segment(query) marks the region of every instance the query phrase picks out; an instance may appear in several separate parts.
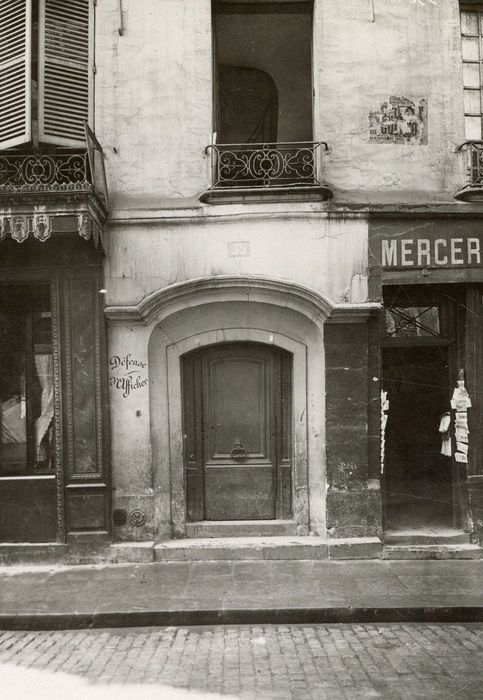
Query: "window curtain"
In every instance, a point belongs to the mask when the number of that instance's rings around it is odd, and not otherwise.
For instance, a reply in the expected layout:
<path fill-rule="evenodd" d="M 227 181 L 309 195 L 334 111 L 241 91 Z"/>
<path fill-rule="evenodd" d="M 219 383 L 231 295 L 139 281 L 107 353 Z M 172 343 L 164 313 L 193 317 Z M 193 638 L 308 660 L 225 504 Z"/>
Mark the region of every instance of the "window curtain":
<path fill-rule="evenodd" d="M 218 142 L 242 144 L 251 143 L 268 143 L 277 141 L 278 119 L 278 90 L 271 76 L 264 71 L 252 68 L 225 65 L 218 65 L 217 80 L 219 95 L 218 105 L 219 133 Z"/>
<path fill-rule="evenodd" d="M 42 442 L 48 430 L 52 423 L 54 413 L 53 386 L 52 358 L 50 354 L 35 354 L 35 364 L 37 373 L 41 387 L 41 410 L 40 415 L 35 422 L 36 458 L 38 462 L 46 460 L 48 456 Z"/>

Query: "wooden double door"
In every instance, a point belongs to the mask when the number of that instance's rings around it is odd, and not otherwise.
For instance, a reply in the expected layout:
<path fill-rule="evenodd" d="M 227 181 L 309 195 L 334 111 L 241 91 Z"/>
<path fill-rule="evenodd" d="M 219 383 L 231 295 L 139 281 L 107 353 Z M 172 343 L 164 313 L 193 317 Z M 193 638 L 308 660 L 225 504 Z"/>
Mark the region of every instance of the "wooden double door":
<path fill-rule="evenodd" d="M 292 441 L 291 437 L 292 371 L 292 356 L 283 350 L 256 343 L 228 343 L 194 351 L 183 358 L 182 367 L 184 406 L 184 457 L 188 520 L 258 520 L 290 518 L 292 514 Z"/>

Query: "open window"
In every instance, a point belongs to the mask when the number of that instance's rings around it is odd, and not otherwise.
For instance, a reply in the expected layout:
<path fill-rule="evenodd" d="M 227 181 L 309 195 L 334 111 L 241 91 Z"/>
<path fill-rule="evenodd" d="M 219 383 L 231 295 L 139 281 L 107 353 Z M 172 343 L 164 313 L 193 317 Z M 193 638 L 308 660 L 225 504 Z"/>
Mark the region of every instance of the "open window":
<path fill-rule="evenodd" d="M 41 144 L 74 147 L 85 144 L 84 122 L 91 122 L 93 103 L 92 79 L 93 73 L 93 0 L 22 0 L 0 0 L 0 150 L 28 144 L 35 147 Z"/>
<path fill-rule="evenodd" d="M 212 189 L 292 189 L 298 187 L 319 187 L 318 149 L 321 144 L 313 142 L 312 99 L 312 54 L 313 0 L 278 1 L 266 0 L 246 2 L 239 0 L 218 0 L 213 3 L 214 61 L 214 125 L 213 142 L 210 148 L 213 159 L 213 176 Z"/>
<path fill-rule="evenodd" d="M 312 2 L 236 2 L 224 1 L 214 3 L 214 19 L 216 76 L 215 89 L 217 143 L 296 142 L 312 141 Z"/>

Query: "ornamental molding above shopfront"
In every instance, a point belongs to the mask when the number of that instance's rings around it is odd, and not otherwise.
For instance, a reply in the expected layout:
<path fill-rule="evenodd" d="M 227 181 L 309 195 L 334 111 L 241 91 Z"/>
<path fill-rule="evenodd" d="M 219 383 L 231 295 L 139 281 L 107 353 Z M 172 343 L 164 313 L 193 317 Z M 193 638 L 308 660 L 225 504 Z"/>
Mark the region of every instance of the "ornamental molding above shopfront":
<path fill-rule="evenodd" d="M 0 153 L 0 241 L 10 238 L 21 244 L 30 238 L 44 242 L 58 234 L 69 234 L 77 232 L 83 239 L 93 241 L 95 246 L 102 245 L 102 230 L 108 214 L 109 205 L 103 151 L 92 130 L 85 123 L 85 147 L 79 150 L 55 152 L 22 152 L 6 151 Z"/>
<path fill-rule="evenodd" d="M 0 241 L 8 237 L 19 243 L 25 242 L 30 236 L 43 243 L 51 238 L 55 227 L 58 231 L 62 229 L 62 220 L 69 216 L 69 224 L 72 219 L 76 220 L 77 233 L 85 240 L 93 240 L 95 247 L 102 245 L 102 225 L 88 212 L 70 213 L 63 215 L 40 212 L 3 215 L 0 210 Z"/>

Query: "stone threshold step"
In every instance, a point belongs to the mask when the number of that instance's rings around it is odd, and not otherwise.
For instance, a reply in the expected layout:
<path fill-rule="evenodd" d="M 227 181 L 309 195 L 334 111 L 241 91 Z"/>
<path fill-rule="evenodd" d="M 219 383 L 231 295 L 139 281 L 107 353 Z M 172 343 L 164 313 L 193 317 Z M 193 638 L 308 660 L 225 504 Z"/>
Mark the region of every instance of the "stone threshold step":
<path fill-rule="evenodd" d="M 272 537 L 256 537 L 196 538 L 164 541 L 156 544 L 154 548 L 154 557 L 156 561 L 197 561 L 220 560 L 295 560 L 347 559 L 380 558 L 382 549 L 381 541 L 377 538 L 357 538 L 330 540 L 316 536 L 274 536 Z"/>
<path fill-rule="evenodd" d="M 483 554 L 483 549 L 477 545 L 473 544 L 429 544 L 427 545 L 386 545 L 384 548 L 383 558 L 391 560 L 428 559 L 481 559 Z"/>
<path fill-rule="evenodd" d="M 201 521 L 186 523 L 186 533 L 188 538 L 219 538 L 271 536 L 297 536 L 297 525 L 294 520 L 279 520 L 225 521 Z"/>
<path fill-rule="evenodd" d="M 280 536 L 208 538 L 192 538 L 160 541 L 123 542 L 94 546 L 88 544 L 72 545 L 51 543 L 7 544 L 0 545 L 0 565 L 24 565 L 28 566 L 135 563 L 146 563 L 157 561 L 259 560 L 381 559 L 382 553 L 382 542 L 376 537 L 361 538 L 327 539 L 316 536 Z"/>
<path fill-rule="evenodd" d="M 446 528 L 436 529 L 438 528 L 412 528 L 410 529 L 388 529 L 384 534 L 384 544 L 389 545 L 421 545 L 470 544 L 470 534 L 462 530 Z"/>

